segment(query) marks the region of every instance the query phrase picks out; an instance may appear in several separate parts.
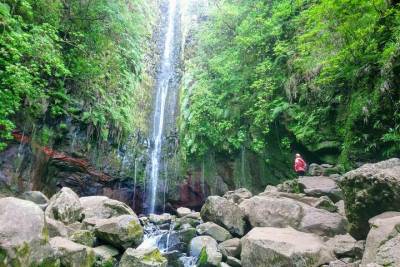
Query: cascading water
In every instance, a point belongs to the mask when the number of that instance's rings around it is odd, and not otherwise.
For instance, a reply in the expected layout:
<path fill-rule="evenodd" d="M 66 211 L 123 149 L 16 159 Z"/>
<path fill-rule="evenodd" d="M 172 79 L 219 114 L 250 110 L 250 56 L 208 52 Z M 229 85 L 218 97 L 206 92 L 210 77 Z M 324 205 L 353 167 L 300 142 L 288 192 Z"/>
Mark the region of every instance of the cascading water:
<path fill-rule="evenodd" d="M 162 152 L 165 127 L 167 123 L 171 124 L 171 121 L 166 121 L 170 118 L 175 116 L 168 116 L 167 113 L 174 108 L 176 100 L 176 93 L 177 87 L 175 81 L 176 75 L 175 64 L 179 57 L 175 51 L 176 46 L 180 45 L 180 40 L 176 40 L 177 2 L 178 0 L 169 0 L 167 26 L 164 41 L 163 51 L 161 59 L 161 66 L 158 74 L 156 86 L 156 95 L 155 108 L 154 112 L 151 139 L 152 137 L 153 144 L 150 155 L 151 164 L 149 173 L 150 181 L 148 194 L 150 194 L 148 197 L 148 213 L 154 213 L 156 208 L 157 193 L 159 176 L 160 176 Z"/>

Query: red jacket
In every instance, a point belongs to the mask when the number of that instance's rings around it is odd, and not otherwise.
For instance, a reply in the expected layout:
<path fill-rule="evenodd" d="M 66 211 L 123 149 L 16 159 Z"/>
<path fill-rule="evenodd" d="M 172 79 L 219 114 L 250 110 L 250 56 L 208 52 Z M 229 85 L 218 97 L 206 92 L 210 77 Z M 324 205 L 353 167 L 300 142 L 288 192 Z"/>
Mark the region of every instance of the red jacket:
<path fill-rule="evenodd" d="M 295 161 L 294 168 L 296 172 L 300 172 L 301 171 L 305 172 L 306 171 L 306 167 L 307 165 L 305 161 L 301 158 L 296 158 Z"/>

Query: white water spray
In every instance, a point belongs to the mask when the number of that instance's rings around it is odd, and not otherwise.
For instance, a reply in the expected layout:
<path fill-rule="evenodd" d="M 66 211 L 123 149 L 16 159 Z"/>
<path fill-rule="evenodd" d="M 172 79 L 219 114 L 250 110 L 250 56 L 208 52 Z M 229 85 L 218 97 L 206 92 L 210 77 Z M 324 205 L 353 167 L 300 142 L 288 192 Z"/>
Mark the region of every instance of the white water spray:
<path fill-rule="evenodd" d="M 173 55 L 174 49 L 175 24 L 176 4 L 176 0 L 169 0 L 168 17 L 168 24 L 165 39 L 164 50 L 161 62 L 161 69 L 157 81 L 157 91 L 154 116 L 153 121 L 153 126 L 152 139 L 154 143 L 151 153 L 150 187 L 149 189 L 150 193 L 150 205 L 149 212 L 154 214 L 155 210 L 156 199 L 160 167 L 160 162 L 162 150 L 163 134 L 163 130 L 164 126 L 166 101 L 168 94 L 170 83 L 174 73 L 174 59 Z"/>

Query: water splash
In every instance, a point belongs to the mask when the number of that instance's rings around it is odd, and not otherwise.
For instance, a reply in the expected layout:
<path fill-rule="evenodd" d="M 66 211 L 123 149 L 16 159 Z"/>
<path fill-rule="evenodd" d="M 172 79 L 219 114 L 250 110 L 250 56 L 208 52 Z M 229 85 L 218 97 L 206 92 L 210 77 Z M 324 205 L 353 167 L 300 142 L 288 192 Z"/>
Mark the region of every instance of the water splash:
<path fill-rule="evenodd" d="M 149 189 L 150 191 L 150 203 L 149 212 L 154 214 L 155 209 L 160 168 L 160 162 L 162 150 L 163 134 L 165 120 L 166 106 L 166 102 L 170 87 L 171 82 L 174 77 L 174 59 L 173 55 L 175 42 L 174 43 L 175 31 L 176 0 L 169 0 L 168 15 L 168 22 L 167 31 L 165 37 L 164 50 L 161 62 L 161 69 L 157 81 L 156 92 L 156 100 L 153 120 L 152 139 L 154 143 L 151 153 L 150 185 Z"/>

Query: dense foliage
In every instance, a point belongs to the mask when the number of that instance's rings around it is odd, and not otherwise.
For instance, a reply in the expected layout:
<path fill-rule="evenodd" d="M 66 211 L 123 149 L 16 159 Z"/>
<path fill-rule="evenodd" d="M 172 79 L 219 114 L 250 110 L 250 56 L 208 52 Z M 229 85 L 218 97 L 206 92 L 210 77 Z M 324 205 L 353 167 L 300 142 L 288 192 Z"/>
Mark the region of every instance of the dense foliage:
<path fill-rule="evenodd" d="M 155 1 L 139 0 L 118 0 L 114 1 L 100 0 L 87 1 L 75 0 L 3 0 L 0 5 L 0 146 L 4 146 L 4 141 L 9 138 L 12 130 L 17 127 L 29 133 L 36 128 L 44 142 L 55 133 L 62 132 L 72 122 L 84 128 L 88 137 L 98 141 L 117 140 L 129 134 L 142 123 L 138 117 L 144 105 L 139 85 L 144 82 L 144 56 L 152 28 L 153 6 Z"/>
<path fill-rule="evenodd" d="M 211 3 L 209 14 L 196 35 L 197 42 L 186 65 L 187 71 L 182 102 L 181 130 L 185 153 L 192 159 L 199 159 L 212 150 L 219 154 L 236 156 L 243 146 L 262 156 L 266 162 L 289 161 L 294 150 L 298 150 L 317 160 L 331 162 L 339 161 L 347 167 L 359 161 L 381 158 L 397 155 L 400 151 L 400 6 L 398 1 L 326 0 L 270 0 L 266 1 L 221 0 Z"/>

